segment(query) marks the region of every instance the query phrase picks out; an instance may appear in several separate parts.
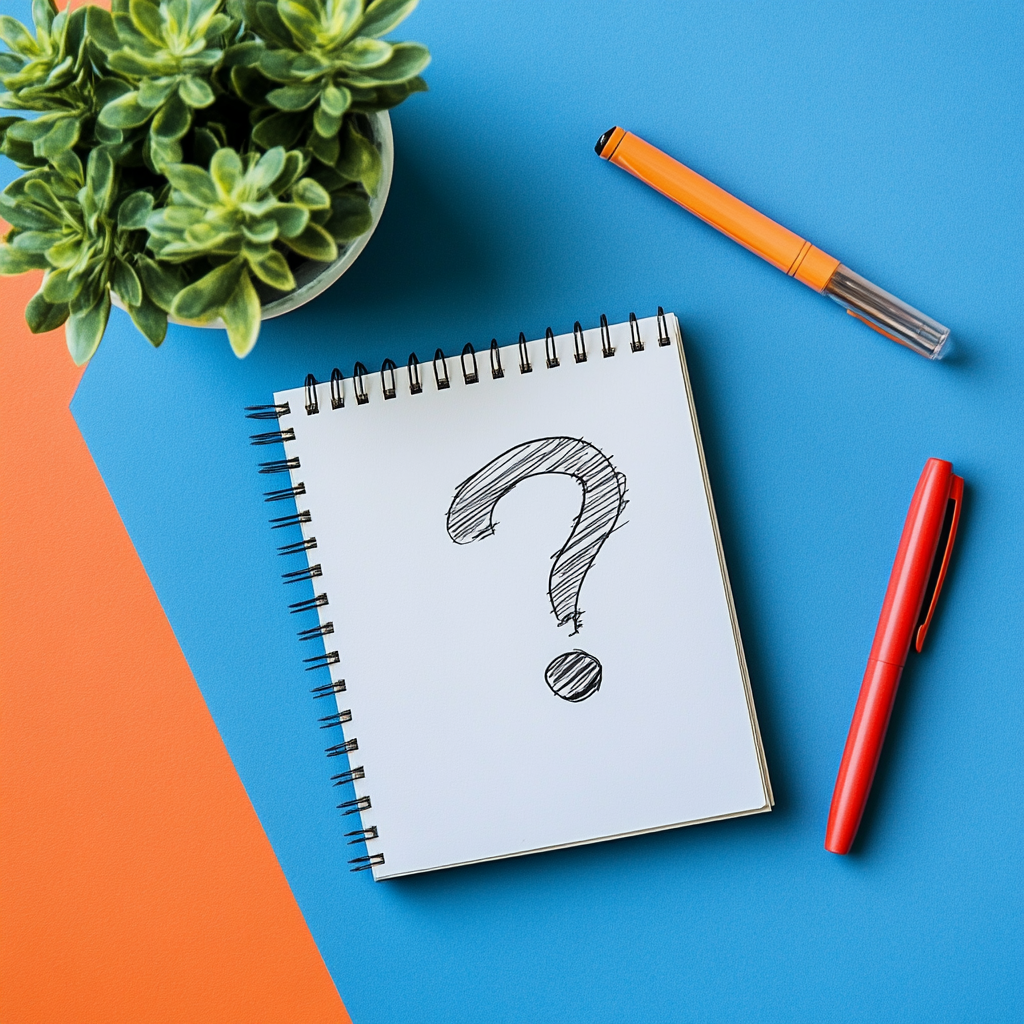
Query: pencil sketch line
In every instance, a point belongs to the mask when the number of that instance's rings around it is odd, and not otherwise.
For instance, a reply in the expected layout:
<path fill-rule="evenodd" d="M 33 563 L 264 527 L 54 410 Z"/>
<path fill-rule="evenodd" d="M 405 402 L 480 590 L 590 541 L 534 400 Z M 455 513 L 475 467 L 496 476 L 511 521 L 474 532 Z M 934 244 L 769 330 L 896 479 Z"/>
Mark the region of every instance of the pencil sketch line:
<path fill-rule="evenodd" d="M 566 543 L 553 556 L 548 589 L 552 610 L 559 626 L 572 623 L 574 635 L 582 626 L 582 613 L 579 607 L 579 598 L 583 583 L 608 536 L 613 532 L 626 505 L 626 478 L 596 446 L 582 439 L 567 437 L 545 437 L 520 444 L 504 452 L 459 485 L 447 514 L 447 530 L 453 542 L 462 545 L 491 536 L 495 531 L 494 511 L 501 499 L 527 478 L 546 475 L 566 475 L 576 480 L 582 488 L 581 505 Z"/>

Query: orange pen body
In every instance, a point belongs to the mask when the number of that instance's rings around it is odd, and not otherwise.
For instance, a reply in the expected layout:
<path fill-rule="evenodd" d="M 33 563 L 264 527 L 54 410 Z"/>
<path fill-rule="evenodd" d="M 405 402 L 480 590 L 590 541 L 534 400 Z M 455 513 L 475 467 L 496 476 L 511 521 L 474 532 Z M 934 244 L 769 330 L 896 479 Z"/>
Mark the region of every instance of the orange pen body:
<path fill-rule="evenodd" d="M 842 265 L 840 261 L 758 211 L 632 133 L 617 126 L 604 134 L 595 146 L 598 155 L 632 174 L 722 233 L 786 273 L 843 306 L 852 315 L 882 335 L 930 359 L 942 358 L 950 330 Z"/>
<path fill-rule="evenodd" d="M 780 225 L 632 133 L 616 127 L 605 143 L 600 155 L 648 184 L 710 225 L 786 273 L 821 292 L 841 262 L 788 229 Z"/>

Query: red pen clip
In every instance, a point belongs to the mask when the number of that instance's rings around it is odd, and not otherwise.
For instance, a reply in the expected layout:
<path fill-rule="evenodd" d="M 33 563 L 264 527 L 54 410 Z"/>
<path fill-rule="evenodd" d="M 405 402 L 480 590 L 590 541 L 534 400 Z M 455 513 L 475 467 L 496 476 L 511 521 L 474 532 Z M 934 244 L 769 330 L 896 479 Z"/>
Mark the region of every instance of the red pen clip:
<path fill-rule="evenodd" d="M 939 547 L 944 549 L 941 559 L 937 557 L 933 563 L 932 578 L 929 583 L 922 612 L 916 632 L 915 649 L 920 653 L 937 604 L 938 598 L 946 576 L 957 531 L 961 509 L 964 485 L 964 481 L 962 477 L 953 474 L 947 506 L 946 519 L 939 541 Z M 928 591 L 932 592 L 929 600 Z"/>

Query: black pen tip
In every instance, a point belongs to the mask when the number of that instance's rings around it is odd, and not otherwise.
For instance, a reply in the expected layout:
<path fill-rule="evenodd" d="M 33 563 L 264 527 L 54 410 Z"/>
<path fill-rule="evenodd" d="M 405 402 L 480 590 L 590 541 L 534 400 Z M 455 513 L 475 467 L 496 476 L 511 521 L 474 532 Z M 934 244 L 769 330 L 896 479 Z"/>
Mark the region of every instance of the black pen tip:
<path fill-rule="evenodd" d="M 613 126 L 600 137 L 595 147 L 595 151 L 600 157 L 608 141 L 611 136 L 616 130 L 618 126 Z"/>

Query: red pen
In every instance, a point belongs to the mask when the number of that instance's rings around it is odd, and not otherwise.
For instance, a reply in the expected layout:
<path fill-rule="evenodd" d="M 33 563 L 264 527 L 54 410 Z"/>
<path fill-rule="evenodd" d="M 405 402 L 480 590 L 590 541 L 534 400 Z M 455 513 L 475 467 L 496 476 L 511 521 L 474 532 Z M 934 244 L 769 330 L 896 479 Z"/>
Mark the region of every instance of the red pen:
<path fill-rule="evenodd" d="M 903 530 L 834 789 L 826 833 L 825 849 L 838 854 L 848 853 L 858 829 L 874 777 L 902 671 L 912 642 L 920 653 L 946 575 L 960 517 L 964 480 L 953 474 L 950 461 L 928 459 L 917 485 Z"/>

